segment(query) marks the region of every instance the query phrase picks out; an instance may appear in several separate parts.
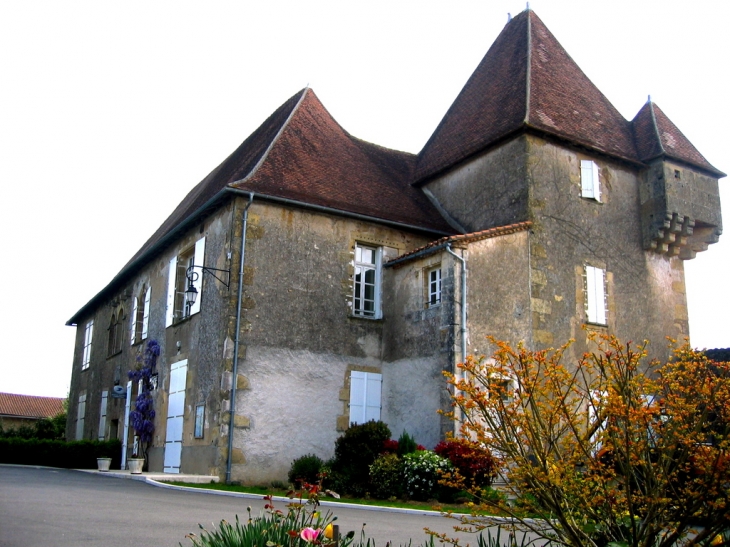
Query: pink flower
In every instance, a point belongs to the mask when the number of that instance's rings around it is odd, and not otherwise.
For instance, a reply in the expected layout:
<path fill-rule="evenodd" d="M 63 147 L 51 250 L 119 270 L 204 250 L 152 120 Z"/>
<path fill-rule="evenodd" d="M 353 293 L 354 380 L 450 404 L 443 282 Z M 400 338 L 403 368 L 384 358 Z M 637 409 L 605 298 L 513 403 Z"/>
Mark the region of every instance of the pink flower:
<path fill-rule="evenodd" d="M 314 542 L 317 538 L 321 531 L 320 529 L 314 529 L 310 527 L 306 527 L 301 531 L 300 536 L 304 541 L 309 543 Z"/>

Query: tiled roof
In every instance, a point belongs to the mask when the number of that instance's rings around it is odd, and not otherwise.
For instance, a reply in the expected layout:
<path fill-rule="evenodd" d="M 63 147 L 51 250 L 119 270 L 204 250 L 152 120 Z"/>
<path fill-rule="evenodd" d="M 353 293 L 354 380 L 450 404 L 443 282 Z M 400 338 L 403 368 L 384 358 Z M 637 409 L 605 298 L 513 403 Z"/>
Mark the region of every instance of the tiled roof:
<path fill-rule="evenodd" d="M 664 156 L 699 167 L 718 177 L 726 176 L 725 174 L 713 167 L 672 122 L 655 103 L 649 100 L 642 108 L 632 122 L 637 150 L 641 161 L 647 161 L 659 157 Z"/>
<path fill-rule="evenodd" d="M 433 241 L 423 246 L 413 250 L 387 262 L 384 266 L 396 266 L 413 258 L 430 254 L 449 244 L 460 245 L 474 242 L 527 230 L 532 226 L 531 220 L 518 223 L 496 227 L 475 232 L 444 237 Z"/>
<path fill-rule="evenodd" d="M 22 395 L 6 393 L 0 393 L 0 416 L 6 416 L 32 418 L 48 418 L 53 417 L 59 414 L 63 411 L 63 398 L 33 396 L 29 395 Z"/>
<path fill-rule="evenodd" d="M 333 119 L 311 89 L 306 89 L 302 99 L 258 166 L 245 177 L 232 178 L 229 182 L 233 187 L 266 195 L 289 199 L 446 233 L 453 233 L 453 229 L 449 226 L 424 194 L 410 185 L 412 171 L 416 159 L 415 155 L 388 149 L 352 137 Z"/>
<path fill-rule="evenodd" d="M 474 72 L 419 155 L 414 181 L 420 184 L 439 173 L 521 131 L 540 132 L 623 160 L 638 163 L 643 159 L 636 147 L 632 124 L 623 117 L 581 70 L 535 13 L 527 9 L 507 24 Z M 683 136 L 680 149 L 675 150 L 682 159 L 699 167 L 716 171 Z M 682 135 L 663 114 L 656 121 L 671 127 L 670 135 Z"/>

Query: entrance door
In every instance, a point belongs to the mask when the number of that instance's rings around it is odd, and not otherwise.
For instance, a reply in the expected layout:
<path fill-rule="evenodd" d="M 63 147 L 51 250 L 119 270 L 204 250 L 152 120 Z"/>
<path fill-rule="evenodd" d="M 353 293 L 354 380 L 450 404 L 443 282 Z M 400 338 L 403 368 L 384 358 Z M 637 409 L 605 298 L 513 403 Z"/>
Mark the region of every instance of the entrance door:
<path fill-rule="evenodd" d="M 164 457 L 164 473 L 180 473 L 183 428 L 183 417 L 184 411 L 187 368 L 187 359 L 171 365 L 168 404 L 166 438 Z"/>

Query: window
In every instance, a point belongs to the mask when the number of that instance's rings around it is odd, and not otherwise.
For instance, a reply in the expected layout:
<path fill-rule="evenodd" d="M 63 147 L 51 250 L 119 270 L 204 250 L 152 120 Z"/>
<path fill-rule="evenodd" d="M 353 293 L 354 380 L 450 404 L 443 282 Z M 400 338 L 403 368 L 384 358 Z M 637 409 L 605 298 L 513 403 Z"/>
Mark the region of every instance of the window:
<path fill-rule="evenodd" d="M 122 348 L 123 330 L 124 312 L 121 307 L 117 312 L 112 313 L 108 330 L 108 357 L 120 352 Z"/>
<path fill-rule="evenodd" d="M 427 271 L 427 307 L 433 307 L 439 305 L 441 301 L 441 270 L 439 267 Z"/>
<path fill-rule="evenodd" d="M 204 266 L 205 238 L 201 238 L 192 246 L 170 260 L 169 269 L 166 320 L 166 328 L 199 312 L 202 298 L 202 275 L 198 275 L 193 284 L 198 292 L 198 297 L 194 304 L 188 301 L 185 292 L 188 287 L 187 271 L 193 266 Z"/>
<path fill-rule="evenodd" d="M 606 305 L 605 270 L 587 265 L 585 267 L 585 281 L 584 285 L 585 295 L 586 317 L 587 322 L 602 325 L 607 325 L 607 320 Z"/>
<path fill-rule="evenodd" d="M 106 421 L 108 401 L 108 390 L 103 390 L 101 397 L 100 415 L 99 424 L 98 435 L 97 437 L 99 441 L 104 441 L 106 432 Z"/>
<path fill-rule="evenodd" d="M 82 440 L 83 438 L 85 416 L 86 394 L 79 395 L 77 410 L 76 433 L 76 440 Z"/>
<path fill-rule="evenodd" d="M 84 338 L 84 343 L 82 355 L 82 370 L 89 368 L 90 362 L 90 357 L 92 340 L 93 332 L 93 325 L 94 321 L 92 320 L 87 323 L 85 327 Z"/>
<path fill-rule="evenodd" d="M 376 373 L 371 373 L 359 371 L 352 371 L 350 381 L 350 401 L 349 403 L 350 425 L 357 424 L 363 424 L 371 420 L 380 420 L 381 402 L 382 374 Z"/>
<path fill-rule="evenodd" d="M 381 317 L 380 302 L 380 285 L 382 254 L 382 249 L 355 244 L 354 273 L 353 315 L 363 317 L 377 318 Z"/>
<path fill-rule="evenodd" d="M 131 323 L 131 344 L 133 345 L 146 339 L 148 334 L 149 315 L 150 311 L 151 287 L 143 287 L 139 298 L 134 296 Z"/>
<path fill-rule="evenodd" d="M 205 404 L 200 404 L 196 406 L 195 414 L 194 433 L 194 438 L 204 438 L 204 424 Z"/>
<path fill-rule="evenodd" d="M 599 167 L 594 161 L 588 160 L 581 160 L 581 196 L 585 198 L 590 198 L 600 202 L 601 198 L 600 192 L 599 175 Z"/>

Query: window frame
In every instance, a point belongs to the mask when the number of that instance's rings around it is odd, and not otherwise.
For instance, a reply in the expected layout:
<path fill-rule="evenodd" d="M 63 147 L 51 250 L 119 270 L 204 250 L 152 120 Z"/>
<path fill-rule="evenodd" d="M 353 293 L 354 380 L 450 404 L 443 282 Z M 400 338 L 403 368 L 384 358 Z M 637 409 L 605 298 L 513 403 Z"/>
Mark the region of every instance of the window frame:
<path fill-rule="evenodd" d="M 188 300 L 185 292 L 188 287 L 187 270 L 193 266 L 200 267 L 204 266 L 205 250 L 205 236 L 196 241 L 194 245 L 188 246 L 176 255 L 172 257 L 169 263 L 167 300 L 166 309 L 166 328 L 185 320 L 200 312 L 201 308 L 203 275 L 200 271 L 196 279 L 194 275 L 193 285 L 198 293 L 196 301 L 191 304 Z"/>
<path fill-rule="evenodd" d="M 592 199 L 598 202 L 601 202 L 600 176 L 600 169 L 597 163 L 592 160 L 580 160 L 581 192 L 581 198 Z"/>
<path fill-rule="evenodd" d="M 382 247 L 357 242 L 354 247 L 353 264 L 353 275 L 352 279 L 353 289 L 351 304 L 352 308 L 352 316 L 369 319 L 382 319 L 381 297 L 382 285 Z M 368 262 L 363 259 L 363 251 L 372 252 L 372 261 Z M 372 298 L 367 298 L 366 290 L 368 286 L 372 286 Z M 366 278 L 367 273 L 373 271 L 373 279 L 371 284 Z M 368 301 L 372 303 L 372 310 L 367 305 Z"/>
<path fill-rule="evenodd" d="M 108 338 L 107 357 L 111 357 L 121 352 L 123 347 L 124 331 L 124 323 L 125 319 L 124 314 L 124 309 L 121 307 L 112 312 L 110 323 L 108 330 Z"/>
<path fill-rule="evenodd" d="M 148 330 L 150 309 L 151 293 L 151 287 L 143 285 L 139 297 L 135 296 L 133 300 L 133 304 L 131 318 L 131 325 L 130 344 L 134 345 L 143 341 L 148 337 Z"/>
<path fill-rule="evenodd" d="M 586 323 L 602 326 L 607 326 L 608 322 L 607 292 L 607 273 L 605 269 L 585 264 L 584 267 L 584 285 L 585 303 Z"/>
<path fill-rule="evenodd" d="M 442 298 L 442 272 L 440 264 L 436 266 L 428 268 L 425 273 L 426 291 L 426 308 L 432 308 L 437 307 L 441 304 Z"/>
<path fill-rule="evenodd" d="M 89 368 L 91 359 L 91 351 L 93 336 L 93 332 L 94 320 L 92 319 L 86 323 L 84 331 L 84 342 L 82 352 L 82 357 L 81 370 L 85 370 Z"/>

